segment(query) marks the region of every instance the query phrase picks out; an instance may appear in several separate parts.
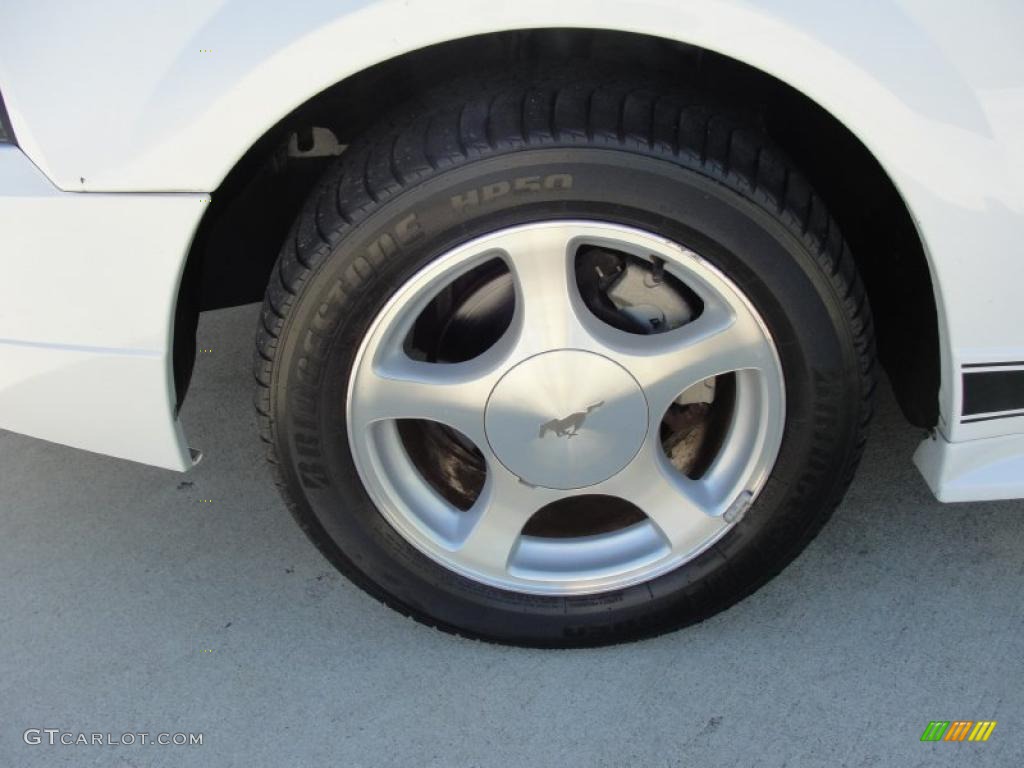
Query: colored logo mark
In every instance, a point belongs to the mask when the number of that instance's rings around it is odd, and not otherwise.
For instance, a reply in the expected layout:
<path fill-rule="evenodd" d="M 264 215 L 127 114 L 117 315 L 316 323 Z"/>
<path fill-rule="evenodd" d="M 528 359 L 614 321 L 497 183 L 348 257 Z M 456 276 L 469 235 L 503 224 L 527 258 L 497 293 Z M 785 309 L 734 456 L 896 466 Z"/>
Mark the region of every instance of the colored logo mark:
<path fill-rule="evenodd" d="M 924 741 L 975 741 L 979 742 L 988 741 L 998 721 L 930 721 L 919 740 Z"/>

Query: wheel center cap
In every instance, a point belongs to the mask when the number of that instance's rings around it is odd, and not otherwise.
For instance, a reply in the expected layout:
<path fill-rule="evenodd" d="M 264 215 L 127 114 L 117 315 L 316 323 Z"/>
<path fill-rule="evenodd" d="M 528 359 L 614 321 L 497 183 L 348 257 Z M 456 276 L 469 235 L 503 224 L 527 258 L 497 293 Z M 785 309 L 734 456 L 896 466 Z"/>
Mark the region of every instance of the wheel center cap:
<path fill-rule="evenodd" d="M 502 377 L 491 392 L 485 414 L 486 435 L 491 448 L 505 467 L 531 485 L 567 490 L 594 485 L 617 473 L 631 461 L 644 441 L 648 424 L 648 406 L 642 390 L 635 380 L 622 366 L 598 354 L 576 350 L 556 350 L 534 356 L 516 365 Z"/>

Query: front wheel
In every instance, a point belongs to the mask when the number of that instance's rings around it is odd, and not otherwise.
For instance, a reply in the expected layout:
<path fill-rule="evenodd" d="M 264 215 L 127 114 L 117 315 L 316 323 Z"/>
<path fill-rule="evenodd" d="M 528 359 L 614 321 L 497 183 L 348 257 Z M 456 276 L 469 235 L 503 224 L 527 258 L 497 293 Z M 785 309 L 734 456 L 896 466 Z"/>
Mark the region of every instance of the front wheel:
<path fill-rule="evenodd" d="M 401 611 L 449 631 L 517 644 L 563 646 L 618 642 L 699 621 L 742 598 L 787 564 L 814 535 L 843 495 L 860 455 L 873 385 L 870 315 L 862 288 L 837 227 L 803 179 L 759 135 L 688 96 L 625 82 L 606 83 L 557 72 L 445 92 L 429 110 L 414 109 L 350 147 L 313 195 L 283 250 L 264 307 L 256 360 L 257 399 L 285 495 L 300 524 L 328 557 L 361 587 Z"/>

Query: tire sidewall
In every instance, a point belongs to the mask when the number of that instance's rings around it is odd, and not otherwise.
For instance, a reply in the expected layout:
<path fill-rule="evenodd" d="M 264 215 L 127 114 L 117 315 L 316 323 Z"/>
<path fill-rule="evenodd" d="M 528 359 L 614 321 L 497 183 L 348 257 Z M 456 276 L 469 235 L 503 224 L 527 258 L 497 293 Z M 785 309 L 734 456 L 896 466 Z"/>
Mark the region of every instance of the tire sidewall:
<path fill-rule="evenodd" d="M 281 470 L 297 501 L 300 520 L 329 557 L 372 592 L 443 625 L 506 641 L 539 644 L 589 643 L 661 631 L 706 616 L 741 598 L 784 566 L 820 525 L 820 510 L 835 503 L 853 459 L 861 396 L 854 335 L 841 299 L 816 256 L 816 245 L 796 224 L 736 178 L 730 186 L 680 162 L 619 149 L 551 147 L 479 158 L 408 184 L 343 233 L 302 286 L 284 327 L 273 375 L 271 406 Z M 384 305 L 409 278 L 440 255 L 473 238 L 508 226 L 557 219 L 593 219 L 649 231 L 693 250 L 730 278 L 756 307 L 776 344 L 787 391 L 786 422 L 780 451 L 771 476 L 744 518 L 695 559 L 646 583 L 595 595 L 554 597 L 509 592 L 474 582 L 443 568 L 403 539 L 378 511 L 364 489 L 349 449 L 345 407 L 353 360 L 367 330 Z"/>

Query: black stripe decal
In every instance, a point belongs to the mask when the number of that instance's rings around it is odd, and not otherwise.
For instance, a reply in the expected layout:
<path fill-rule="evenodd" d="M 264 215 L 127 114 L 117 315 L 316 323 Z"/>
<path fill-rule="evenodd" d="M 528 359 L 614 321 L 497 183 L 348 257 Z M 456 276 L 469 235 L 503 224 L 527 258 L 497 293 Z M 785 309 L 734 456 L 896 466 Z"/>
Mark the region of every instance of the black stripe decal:
<path fill-rule="evenodd" d="M 1019 367 L 1024 368 L 1024 361 L 1008 361 L 1006 362 L 983 362 L 962 364 L 964 369 L 973 368 L 1006 367 Z"/>
<path fill-rule="evenodd" d="M 962 373 L 963 399 L 962 417 L 979 414 L 990 414 L 1005 411 L 1024 410 L 1024 370 L 1007 370 L 1001 371 L 967 372 Z"/>
<path fill-rule="evenodd" d="M 1020 411 L 1018 412 L 1001 414 L 997 415 L 966 418 L 962 419 L 961 423 L 965 424 L 979 422 L 1019 417 L 1024 417 L 1024 411 Z"/>

